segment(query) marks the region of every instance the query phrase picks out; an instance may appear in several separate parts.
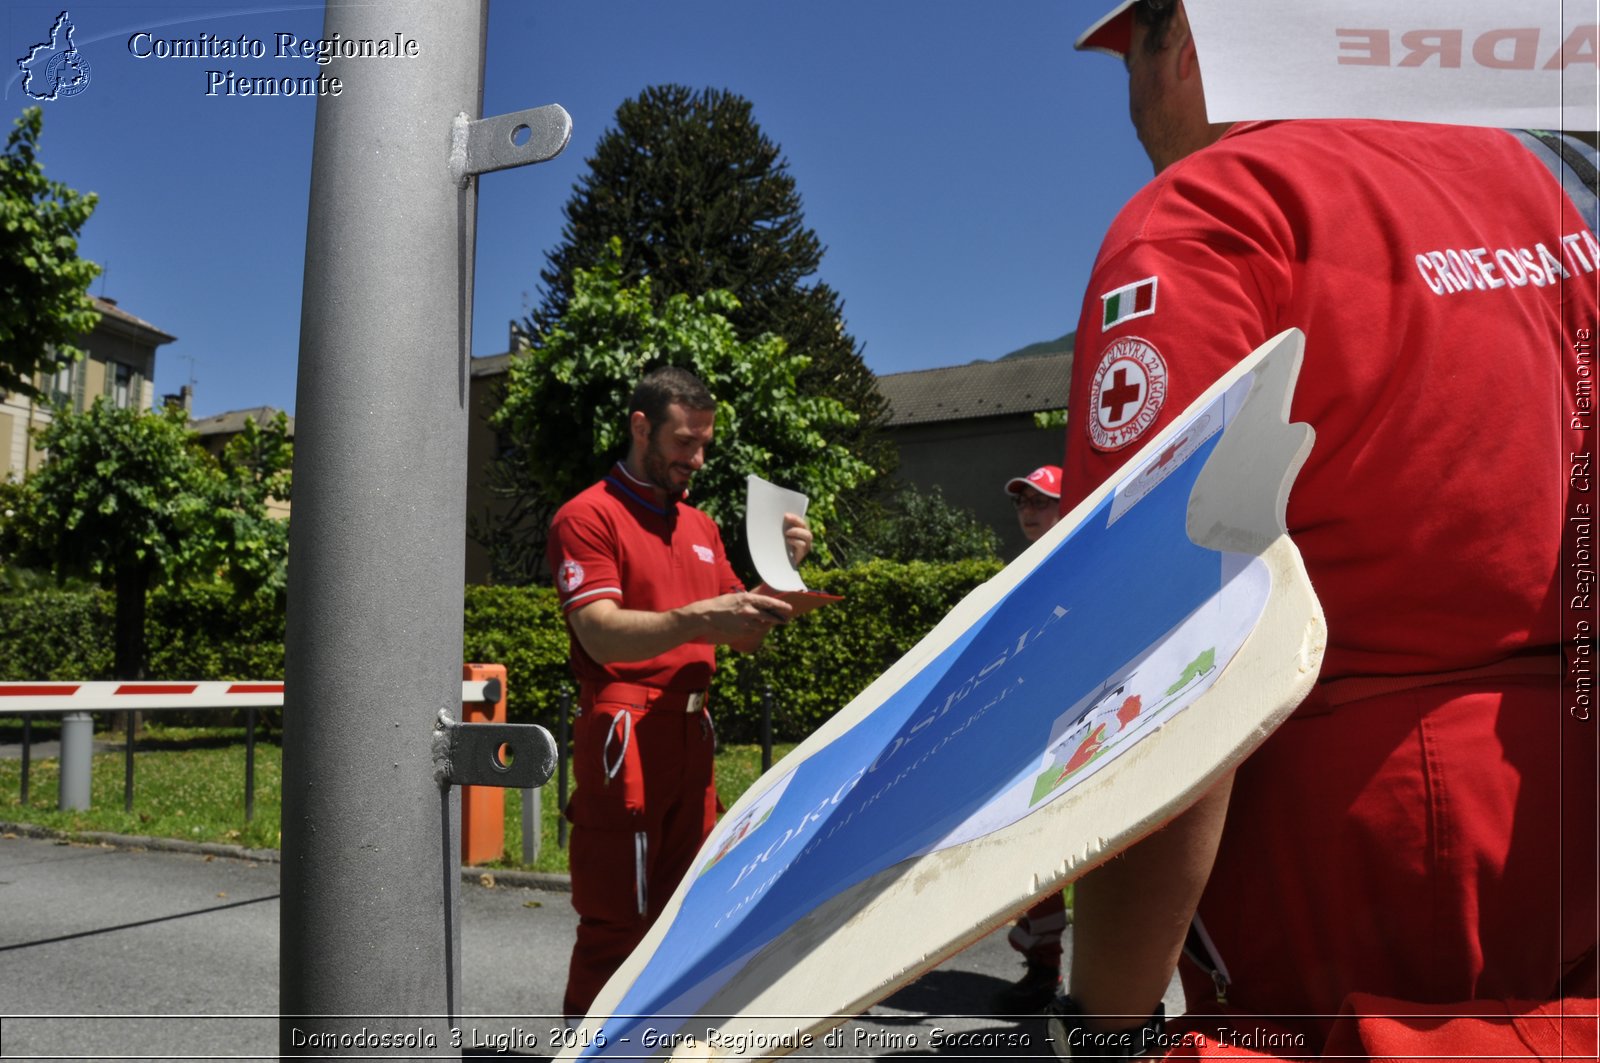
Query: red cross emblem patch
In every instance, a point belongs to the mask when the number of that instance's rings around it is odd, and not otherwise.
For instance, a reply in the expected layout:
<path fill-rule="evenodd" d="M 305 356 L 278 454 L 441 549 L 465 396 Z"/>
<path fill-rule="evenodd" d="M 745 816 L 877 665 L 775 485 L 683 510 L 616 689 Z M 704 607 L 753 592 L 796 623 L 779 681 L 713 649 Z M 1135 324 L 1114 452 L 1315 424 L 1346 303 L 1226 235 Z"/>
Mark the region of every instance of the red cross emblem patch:
<path fill-rule="evenodd" d="M 570 559 L 565 559 L 558 570 L 557 581 L 562 592 L 570 593 L 576 589 L 584 582 L 585 572 L 582 566 L 577 561 Z"/>
<path fill-rule="evenodd" d="M 1168 388 L 1168 373 L 1165 361 L 1153 345 L 1139 337 L 1124 337 L 1113 341 L 1104 351 L 1092 379 L 1089 392 L 1092 408 L 1084 419 L 1092 445 L 1103 452 L 1119 450 L 1139 439 L 1156 421 L 1164 404 Z"/>

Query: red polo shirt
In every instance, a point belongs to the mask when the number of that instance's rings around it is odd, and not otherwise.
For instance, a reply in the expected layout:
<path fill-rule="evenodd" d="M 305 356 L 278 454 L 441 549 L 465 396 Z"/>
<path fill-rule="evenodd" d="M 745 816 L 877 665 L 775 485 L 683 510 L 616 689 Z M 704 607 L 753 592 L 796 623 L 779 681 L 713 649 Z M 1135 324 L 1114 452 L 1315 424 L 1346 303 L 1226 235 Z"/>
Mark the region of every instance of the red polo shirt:
<path fill-rule="evenodd" d="M 1113 222 L 1095 266 L 1077 331 L 1062 493 L 1063 513 L 1088 494 L 1239 359 L 1286 327 L 1306 333 L 1305 359 L 1293 401 L 1292 418 L 1312 424 L 1317 441 L 1288 499 L 1288 524 L 1326 613 L 1329 638 L 1322 678 L 1431 672 L 1476 667 L 1529 647 L 1557 646 L 1562 532 L 1570 500 L 1593 497 L 1568 467 L 1592 452 L 1592 348 L 1600 248 L 1547 169 L 1509 135 L 1497 130 L 1372 121 L 1241 123 L 1218 142 L 1163 170 Z"/>
<path fill-rule="evenodd" d="M 744 589 L 728 562 L 718 528 L 709 516 L 676 498 L 663 508 L 655 503 L 650 486 L 636 481 L 620 462 L 608 476 L 564 504 L 553 519 L 547 554 L 564 614 L 601 599 L 615 600 L 624 609 L 659 612 Z M 706 689 L 714 668 L 714 646 L 689 642 L 648 660 L 601 665 L 588 655 L 568 626 L 574 675 L 584 684 L 623 682 L 683 691 Z"/>
<path fill-rule="evenodd" d="M 1248 123 L 1163 171 L 1115 219 L 1097 260 L 1077 333 L 1061 504 L 1074 506 L 1248 351 L 1290 326 L 1304 330 L 1307 344 L 1290 416 L 1313 425 L 1317 441 L 1288 498 L 1287 523 L 1326 614 L 1328 643 L 1321 679 L 1457 673 L 1526 653 L 1543 675 L 1423 685 L 1335 705 L 1329 681 L 1239 769 L 1201 914 L 1232 979 L 1227 1007 L 1243 1015 L 1304 1016 L 1297 1055 L 1319 1055 L 1337 1014 L 1364 993 L 1428 1003 L 1591 994 L 1594 941 L 1594 731 L 1558 698 L 1556 648 L 1565 634 L 1592 633 L 1593 379 L 1600 248 L 1548 170 L 1509 135 L 1496 130 L 1366 121 Z M 1211 995 L 1209 980 L 1186 975 L 1193 1005 Z"/>

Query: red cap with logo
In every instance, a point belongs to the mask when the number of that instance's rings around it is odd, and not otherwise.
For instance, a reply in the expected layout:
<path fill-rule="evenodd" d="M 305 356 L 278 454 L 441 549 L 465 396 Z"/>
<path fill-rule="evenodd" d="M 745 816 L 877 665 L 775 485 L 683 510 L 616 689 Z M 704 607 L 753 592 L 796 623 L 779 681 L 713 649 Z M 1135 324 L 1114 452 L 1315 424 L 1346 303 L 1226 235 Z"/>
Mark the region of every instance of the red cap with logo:
<path fill-rule="evenodd" d="M 1076 49 L 1099 51 L 1120 59 L 1126 56 L 1131 44 L 1132 20 L 1131 9 L 1136 0 L 1120 0 L 1113 8 L 1080 36 L 1075 44 Z"/>
<path fill-rule="evenodd" d="M 1016 477 L 1007 482 L 1005 489 L 1008 494 L 1019 494 L 1024 486 L 1031 487 L 1040 493 L 1049 497 L 1059 499 L 1061 490 L 1062 472 L 1060 466 L 1046 465 L 1035 469 L 1025 477 Z"/>

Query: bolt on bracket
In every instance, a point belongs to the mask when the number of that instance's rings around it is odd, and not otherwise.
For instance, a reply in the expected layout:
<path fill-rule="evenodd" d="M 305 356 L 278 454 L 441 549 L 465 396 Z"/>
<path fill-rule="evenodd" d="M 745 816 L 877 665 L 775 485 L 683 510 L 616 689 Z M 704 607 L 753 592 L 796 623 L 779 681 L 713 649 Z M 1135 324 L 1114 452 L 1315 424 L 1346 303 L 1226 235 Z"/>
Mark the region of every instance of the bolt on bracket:
<path fill-rule="evenodd" d="M 442 708 L 434 731 L 433 756 L 435 778 L 441 787 L 452 785 L 491 786 L 509 788 L 535 788 L 543 785 L 553 777 L 557 766 L 556 744 L 549 731 L 539 725 L 491 723 L 458 723 Z"/>
<path fill-rule="evenodd" d="M 456 116 L 452 129 L 452 141 L 449 161 L 452 174 L 457 183 L 464 186 L 469 178 L 490 172 L 547 161 L 562 152 L 570 140 L 572 125 L 570 115 L 558 103 L 472 121 L 463 113 Z"/>

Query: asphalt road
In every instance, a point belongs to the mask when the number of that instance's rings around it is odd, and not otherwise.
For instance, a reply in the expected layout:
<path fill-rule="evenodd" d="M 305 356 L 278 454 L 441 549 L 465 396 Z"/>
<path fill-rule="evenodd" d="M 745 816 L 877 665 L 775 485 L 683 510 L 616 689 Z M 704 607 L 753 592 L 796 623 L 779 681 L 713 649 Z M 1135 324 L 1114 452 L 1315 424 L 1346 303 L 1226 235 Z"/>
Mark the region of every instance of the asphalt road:
<path fill-rule="evenodd" d="M 62 1060 L 277 1059 L 279 872 L 277 863 L 3 836 L 0 840 L 0 1058 Z M 547 1056 L 559 1024 L 559 1005 L 576 919 L 565 892 L 469 884 L 462 889 L 462 1015 L 458 1022 L 466 1055 Z M 1020 964 L 1001 933 L 993 934 L 839 1029 L 832 1044 L 816 1044 L 790 1058 L 916 1056 L 1054 1058 L 1042 1020 L 979 1016 L 991 994 L 1020 973 Z M 1182 999 L 1169 992 L 1169 1012 Z"/>

